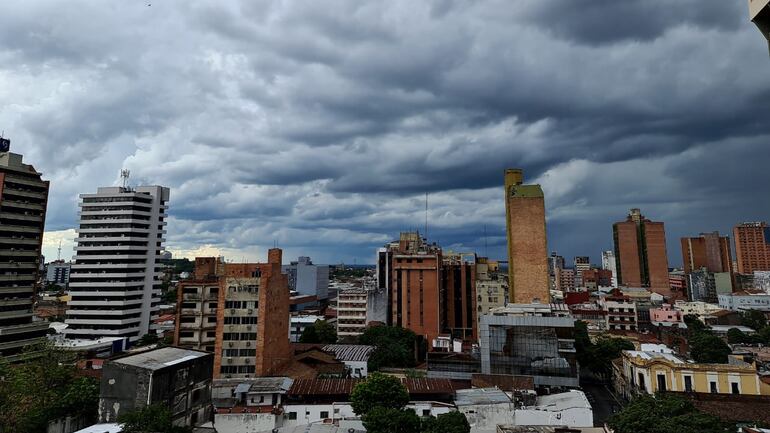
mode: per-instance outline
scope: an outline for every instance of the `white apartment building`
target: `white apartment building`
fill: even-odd
[[[356,337],[362,334],[366,326],[367,299],[368,293],[365,289],[359,288],[348,288],[338,292],[337,303],[337,332],[338,338],[349,337]]]
[[[95,194],[81,194],[78,236],[76,240],[75,255],[70,274],[70,294],[72,298],[68,305],[65,335],[70,340],[110,338],[128,338],[131,342],[150,332],[151,323],[157,316],[160,292],[160,261],[163,250],[169,189],[161,186],[145,186],[136,188],[118,187],[100,187]]]
[[[612,275],[611,286],[614,288],[618,288],[616,260],[613,250],[602,251],[602,269],[611,271]]]
[[[726,310],[737,311],[756,310],[764,312],[770,312],[770,294],[764,293],[752,293],[743,292],[739,293],[722,294],[718,295],[719,307]]]

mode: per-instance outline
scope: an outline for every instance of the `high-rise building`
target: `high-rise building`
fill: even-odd
[[[23,163],[21,155],[8,152],[9,140],[0,138],[0,245],[0,328],[0,356],[8,361],[19,361],[26,346],[37,343],[45,336],[48,327],[46,322],[33,322],[33,301],[39,274],[42,238],[44,230],[49,184],[33,166]]]
[[[587,256],[576,256],[573,262],[575,273],[575,283],[576,287],[584,287],[583,275],[583,271],[591,270],[590,258]]]
[[[559,284],[557,280],[557,273],[565,267],[565,262],[564,257],[557,254],[557,252],[551,252],[551,254],[548,258],[549,287],[550,290],[558,290]]]
[[[50,284],[58,286],[62,288],[67,288],[69,281],[70,268],[71,264],[62,260],[57,260],[46,264],[46,275],[45,280],[46,284]]]
[[[385,251],[380,251],[379,256],[384,263],[378,263],[378,276],[381,270],[388,270],[382,274],[390,278],[388,282],[392,325],[410,329],[429,345],[441,334],[452,334],[453,337],[463,339],[475,339],[477,334],[476,299],[475,255],[449,253],[445,256],[439,246],[434,243],[430,244],[416,232],[401,233],[398,242],[394,242],[385,247]],[[384,286],[379,275],[377,286]],[[368,313],[373,309],[368,304]],[[370,296],[368,303],[373,300]]]
[[[546,303],[550,302],[548,264],[547,259],[548,253],[546,235],[544,195],[540,185],[523,185],[523,171],[519,169],[507,169],[504,176],[508,254],[508,264],[510,300],[514,303],[528,303],[537,302]]]
[[[94,340],[104,337],[127,338],[132,342],[151,331],[151,323],[157,316],[160,295],[161,255],[163,247],[169,189],[161,186],[143,186],[134,188],[122,187],[100,187],[95,194],[81,194],[80,217],[75,259],[71,267],[70,280],[70,294],[72,298],[68,305],[65,334],[67,339],[79,339]]]
[[[366,289],[357,287],[350,287],[338,291],[337,296],[337,336],[341,339],[354,339],[361,335],[366,327],[367,297],[368,294]]]
[[[687,237],[681,238],[682,254],[685,274],[703,268],[711,272],[717,273],[726,272],[731,272],[731,262],[732,258],[729,237],[725,236],[720,236],[718,232],[711,233],[703,233],[698,237]]]
[[[664,223],[651,221],[643,216],[639,209],[631,209],[626,221],[618,222],[613,225],[613,233],[618,283],[630,287],[648,287],[653,291],[665,296],[670,295],[669,276]]]
[[[575,269],[557,269],[555,277],[556,287],[557,290],[564,292],[574,291],[576,287]]]
[[[735,243],[737,263],[737,272],[741,274],[751,274],[755,271],[770,271],[770,226],[764,222],[745,222],[734,227],[733,232]]]
[[[183,347],[214,352],[214,377],[239,378],[274,375],[291,360],[288,332],[289,328],[289,294],[287,276],[281,273],[282,253],[280,249],[270,249],[268,253],[268,263],[224,263],[218,258],[197,258],[195,276],[193,280],[181,283],[178,292],[178,310],[174,344]]]
[[[602,251],[602,269],[606,270],[611,271],[612,275],[611,285],[614,289],[618,287],[617,273],[616,266],[616,261],[614,253],[612,250]]]
[[[282,266],[283,272],[287,275],[289,283],[290,290],[298,292],[299,295],[312,296],[316,296],[318,300],[325,300],[329,298],[328,290],[329,288],[329,265],[315,265],[309,257],[301,256],[297,261],[293,261],[288,265]]]
[[[768,41],[770,48],[770,0],[749,0],[750,19],[758,28],[762,34]]]

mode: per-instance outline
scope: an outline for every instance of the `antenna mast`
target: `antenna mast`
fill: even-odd
[[[58,248],[57,257],[57,261],[60,261],[61,259],[61,240],[60,240]]]
[[[425,196],[425,235],[426,243],[428,240],[428,194],[426,191]]]
[[[128,182],[130,174],[130,170],[125,169],[121,169],[121,174],[120,174],[122,181],[122,185],[123,189],[127,189],[128,187]]]

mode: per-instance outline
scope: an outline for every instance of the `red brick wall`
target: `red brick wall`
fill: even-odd
[[[268,253],[268,264],[261,266],[262,277],[259,298],[256,354],[256,376],[270,376],[278,374],[279,369],[289,363],[293,357],[288,335],[289,323],[289,300],[288,277],[281,273],[282,253],[281,249],[271,249]]]
[[[632,287],[642,287],[641,274],[641,263],[639,255],[637,236],[637,225],[632,221],[625,221],[614,224],[617,245],[616,249],[619,254],[615,257],[619,265],[619,284],[626,285]]]
[[[547,263],[548,254],[546,240],[544,199],[540,197],[510,196],[506,193],[506,199],[509,203],[510,217],[508,224],[508,234],[510,238],[509,255],[509,275],[510,299],[512,303],[532,303],[535,299],[544,304],[550,301],[548,268]]]

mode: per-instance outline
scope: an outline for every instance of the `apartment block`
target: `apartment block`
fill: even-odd
[[[613,250],[602,251],[602,269],[610,271],[612,274],[611,287],[616,288],[618,287],[617,271],[616,264],[616,260],[615,255]]]
[[[126,338],[131,342],[152,331],[151,322],[157,318],[160,299],[161,254],[163,250],[169,189],[161,186],[141,186],[136,188],[120,187],[102,187],[94,194],[82,194],[78,235],[76,239],[75,256],[70,275],[70,294],[72,298],[68,306],[65,335],[69,339],[95,340],[104,337]]]
[[[610,330],[627,331],[635,331],[639,330],[638,319],[637,305],[631,298],[616,291],[616,292],[600,299],[599,304],[606,312],[605,318],[606,322],[606,329]]]
[[[42,238],[44,230],[49,184],[33,166],[23,163],[22,155],[8,152],[9,140],[0,138],[2,146],[0,154],[0,357],[11,362],[20,360],[25,347],[39,342],[45,337],[48,326],[46,322],[33,322],[33,301],[39,274]]]
[[[770,226],[764,222],[745,222],[734,227],[733,232],[735,243],[737,263],[737,271],[742,274],[751,274],[755,271],[770,271]]]
[[[476,282],[476,270],[475,255],[468,255],[447,253],[442,256],[441,285],[444,300],[440,304],[447,307],[441,309],[441,318],[442,328],[450,333],[452,337],[468,341],[477,341]]]
[[[526,303],[537,302],[546,303],[550,301],[548,265],[548,255],[546,233],[544,195],[540,185],[524,185],[523,180],[523,171],[519,169],[506,169],[504,176],[506,212],[506,224],[508,249],[509,299],[515,303]]]
[[[337,335],[339,339],[348,338],[355,338],[362,334],[366,326],[366,318],[368,291],[362,288],[348,288],[338,292],[337,297]]]
[[[626,221],[618,222],[613,225],[613,235],[618,279],[618,283],[630,287],[648,287],[653,291],[665,296],[670,296],[670,292],[664,223],[651,221],[642,215],[640,209],[635,208],[630,211]]]
[[[313,263],[310,257],[300,256],[297,261],[293,261],[288,265],[282,265],[283,273],[287,275],[290,290],[295,291],[300,295],[312,296],[316,296],[318,300],[325,300],[329,298],[329,265],[317,265]]]
[[[596,291],[600,287],[612,287],[613,276],[611,270],[597,269],[589,269],[581,271],[582,277],[582,287],[583,287],[590,291]]]
[[[46,264],[45,280],[46,284],[52,284],[60,287],[61,288],[67,288],[69,283],[70,270],[71,264],[62,260],[57,260]]]
[[[555,279],[556,277],[556,290],[564,292],[574,291],[576,287],[575,269],[557,269]]]
[[[583,279],[583,272],[591,269],[590,258],[587,256],[575,256],[573,263],[573,268],[575,271],[575,283],[576,287],[585,287]]]
[[[681,246],[685,274],[703,268],[711,272],[717,273],[726,272],[732,272],[731,266],[732,258],[729,236],[720,236],[718,231],[711,233],[703,233],[698,237],[689,237],[681,238]]]

